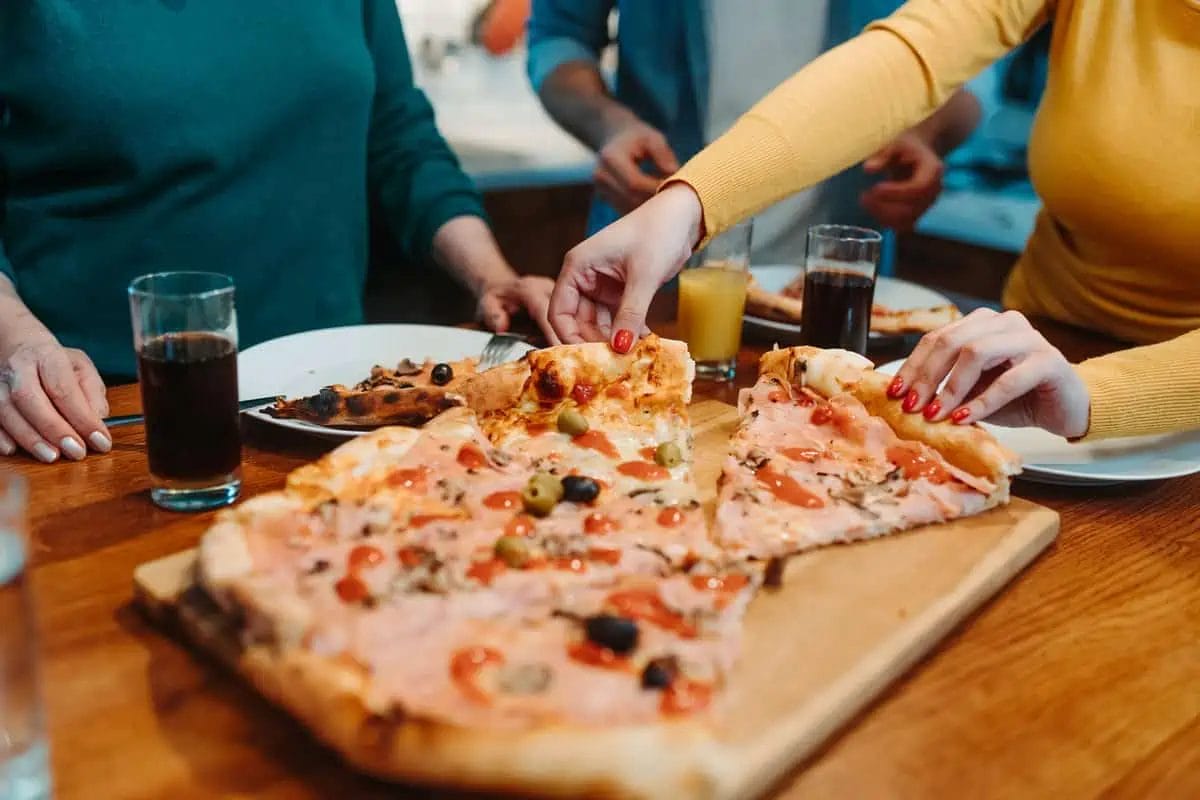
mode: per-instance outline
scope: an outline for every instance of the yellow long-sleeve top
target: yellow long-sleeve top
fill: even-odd
[[[1078,368],[1092,390],[1091,438],[1156,432],[1200,425],[1200,333],[1181,334],[1200,329],[1200,0],[911,0],[894,15],[871,25],[864,34],[817,59],[752,108],[729,132],[688,162],[673,180],[687,182],[699,195],[709,237],[782,198],[855,164],[936,109],[956,88],[1053,19],[1048,85],[1029,141],[1030,172],[1044,204],[1033,235],[1007,283],[1005,305],[1137,342],[1164,342],[1087,362]]]

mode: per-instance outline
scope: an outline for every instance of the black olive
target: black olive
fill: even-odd
[[[563,497],[566,501],[577,503],[590,503],[596,499],[600,491],[600,487],[597,481],[590,477],[573,475],[569,475],[562,478],[562,484],[564,492]]]
[[[431,379],[434,385],[441,386],[445,385],[451,381],[453,377],[453,371],[449,364],[445,363],[438,363],[433,368],[431,372]]]
[[[678,665],[677,660],[673,655],[654,659],[647,663],[642,673],[641,680],[642,689],[667,689],[678,675]]]
[[[584,623],[586,633],[589,640],[596,644],[609,649],[618,654],[627,654],[636,648],[639,637],[639,631],[637,625],[633,620],[623,617],[606,614],[600,614],[586,619]]]

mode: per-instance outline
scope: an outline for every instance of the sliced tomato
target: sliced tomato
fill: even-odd
[[[571,659],[588,665],[607,669],[620,670],[630,670],[630,663],[628,659],[617,654],[613,651],[588,640],[572,643],[568,648],[568,654]]]
[[[335,590],[338,596],[343,602],[350,603],[358,603],[363,601],[370,595],[367,586],[360,578],[353,574],[349,574],[339,580],[335,585]]]
[[[633,619],[641,620],[676,633],[685,638],[694,638],[697,634],[696,628],[679,613],[667,607],[655,589],[651,588],[639,588],[618,591],[609,596],[607,602],[618,614]]]
[[[686,679],[676,679],[664,690],[660,703],[660,711],[667,715],[679,715],[693,713],[703,710],[710,705],[713,695],[713,687],[708,684]]]
[[[347,561],[349,570],[354,572],[367,567],[375,566],[382,563],[385,559],[383,552],[375,547],[367,545],[362,545],[354,547],[349,553]]]
[[[451,658],[449,669],[453,682],[474,702],[485,705],[491,703],[491,698],[478,685],[476,681],[480,672],[489,665],[499,665],[504,663],[504,656],[495,649],[481,646],[474,646],[457,651]]]

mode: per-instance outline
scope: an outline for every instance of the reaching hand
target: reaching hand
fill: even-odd
[[[554,284],[550,278],[538,276],[517,277],[485,287],[480,294],[477,306],[477,317],[488,328],[496,332],[505,332],[510,328],[512,315],[524,311],[535,322],[546,336],[553,341],[554,333],[548,321],[548,309]]]
[[[11,455],[18,446],[43,462],[50,463],[62,456],[79,461],[86,456],[89,444],[97,452],[109,452],[112,442],[101,418],[108,414],[105,387],[90,359],[80,350],[65,348],[35,320],[17,330],[5,331],[0,341],[0,453]]]
[[[864,209],[883,225],[901,232],[909,231],[936,200],[941,192],[944,166],[939,154],[921,137],[910,131],[903,134],[865,161],[864,170],[870,174],[886,173],[887,177],[863,193],[859,201]]]
[[[699,200],[691,188],[682,183],[669,187],[636,210],[618,220],[568,252],[550,303],[550,325],[563,343],[610,340],[614,349],[621,353],[628,352],[638,335],[646,331],[645,318],[648,307],[657,289],[679,271],[699,237],[701,210]]]
[[[640,206],[654,195],[661,180],[679,170],[677,159],[662,133],[635,118],[609,136],[602,146],[593,176],[598,194],[621,214],[625,214]],[[660,174],[657,178],[642,171],[641,164],[648,158]]]
[[[911,413],[921,412],[932,421],[948,418],[960,425],[983,419],[1006,426],[1038,426],[1069,439],[1085,435],[1089,427],[1090,399],[1086,385],[1065,358],[1016,311],[998,312],[980,308],[960,320],[924,336],[897,374],[888,391],[893,398],[903,397],[903,409]],[[946,386],[936,392],[944,378]]]

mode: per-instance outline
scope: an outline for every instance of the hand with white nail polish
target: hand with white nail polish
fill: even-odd
[[[111,450],[111,439],[102,421],[108,410],[105,387],[90,359],[80,350],[66,348],[23,306],[9,282],[0,275],[0,454],[11,455],[20,447],[46,464],[62,458],[81,461],[87,454],[89,445],[99,453]]]
[[[984,419],[1005,426],[1037,426],[1068,438],[1081,437],[1089,431],[1090,397],[1086,385],[1065,357],[1034,329],[1027,319],[1016,311],[997,312],[980,308],[958,321],[924,336],[897,374],[888,391],[909,413],[921,413],[932,421],[948,419],[961,425]]]

